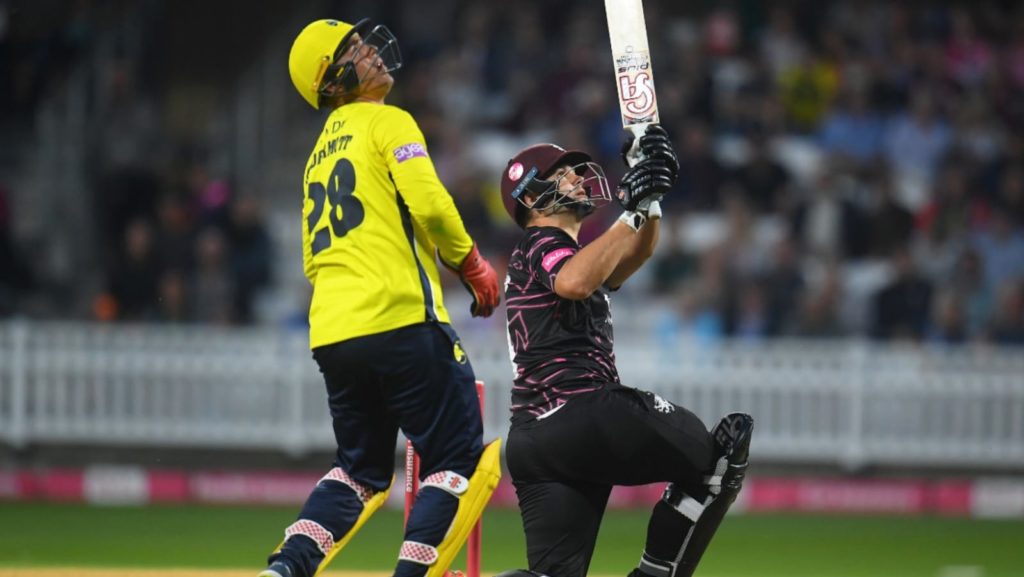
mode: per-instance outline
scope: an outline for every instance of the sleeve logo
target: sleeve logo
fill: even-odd
[[[546,272],[551,272],[552,268],[567,257],[571,256],[576,252],[572,249],[568,248],[559,248],[545,255],[542,260],[542,266]]]
[[[394,149],[393,152],[394,156],[398,163],[401,163],[416,157],[426,157],[428,156],[424,146],[421,143],[413,142]]]

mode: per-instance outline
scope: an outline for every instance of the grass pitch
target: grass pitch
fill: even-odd
[[[189,506],[95,507],[76,505],[0,503],[0,577],[241,577],[254,575],[295,515],[298,508]],[[930,517],[915,518],[751,515],[727,518],[701,565],[701,577],[1021,577],[1024,572],[1024,521],[985,521]],[[401,538],[402,511],[383,510],[376,515],[334,562],[328,574],[369,577],[365,572],[386,574],[391,570]],[[608,511],[590,571],[593,575],[624,576],[638,559],[646,531],[646,511]],[[484,518],[483,575],[525,565],[525,546],[517,511],[489,510]],[[452,567],[465,567],[461,556]]]

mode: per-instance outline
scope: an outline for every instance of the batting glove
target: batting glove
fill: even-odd
[[[642,201],[647,200],[649,202],[660,199],[673,185],[670,168],[666,165],[664,160],[656,158],[643,160],[628,171],[620,182],[616,194],[616,199],[626,211],[636,211]]]

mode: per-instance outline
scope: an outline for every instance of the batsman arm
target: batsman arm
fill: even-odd
[[[619,263],[605,281],[605,285],[615,291],[648,260],[652,257],[660,235],[660,219],[649,219],[641,227],[635,236],[624,243],[625,251]]]
[[[556,293],[563,298],[574,300],[583,300],[587,298],[603,284],[621,263],[638,234],[634,229],[620,221],[616,221],[607,231],[579,251],[568,260],[558,273],[553,287]]]

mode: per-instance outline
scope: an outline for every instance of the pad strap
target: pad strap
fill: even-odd
[[[723,477],[727,471],[729,463],[725,456],[719,458],[716,464],[714,472],[710,475],[704,477],[704,482],[708,487],[709,494],[716,496],[720,494]]]
[[[456,497],[459,497],[467,491],[469,487],[469,479],[452,471],[441,471],[427,476],[422,482],[421,487],[434,487],[447,492]]]
[[[400,549],[399,558],[400,561],[407,561],[426,566],[432,566],[438,559],[438,549],[430,545],[412,541],[404,541]]]
[[[646,551],[642,554],[639,566],[642,574],[654,577],[672,577],[675,571],[676,564],[656,559],[648,555]]]
[[[677,512],[694,522],[698,521],[705,508],[704,504],[687,495],[683,495],[683,498],[674,503],[670,503]]]
[[[326,528],[312,520],[304,519],[299,519],[291,525],[285,530],[285,540],[296,535],[302,535],[312,540],[323,554],[326,555],[331,551],[335,543],[333,535]]]
[[[370,488],[356,481],[340,468],[336,467],[332,469],[318,482],[331,481],[339,482],[348,486],[354,491],[356,495],[364,506],[373,496],[375,492]]]

